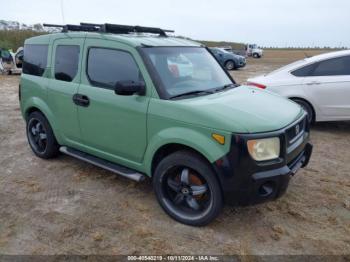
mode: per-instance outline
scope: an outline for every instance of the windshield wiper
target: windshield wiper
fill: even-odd
[[[180,97],[192,95],[200,95],[209,94],[213,94],[220,91],[227,89],[232,88],[239,86],[240,85],[236,84],[230,83],[232,84],[229,84],[222,86],[218,88],[207,90],[198,90],[186,92],[181,94],[170,97],[170,99],[178,98]]]
[[[176,95],[175,95],[169,98],[172,99],[177,98],[185,96],[195,95],[208,94],[213,94],[213,92],[212,91],[202,90],[194,90],[196,91],[191,91]]]
[[[232,84],[229,84],[219,87],[214,90],[214,92],[217,92],[222,91],[226,89],[237,87],[239,85],[235,84],[231,83]]]

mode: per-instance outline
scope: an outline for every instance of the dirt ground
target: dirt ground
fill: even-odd
[[[25,126],[20,114],[17,93],[19,78],[15,76],[0,76],[0,254],[198,254],[257,254],[261,255],[278,254],[350,254],[350,122],[328,123],[316,124],[312,129],[312,141],[314,145],[314,154],[308,167],[302,170],[292,179],[287,193],[276,201],[249,207],[225,207],[223,213],[211,224],[202,228],[196,228],[179,224],[167,216],[161,209],[156,200],[149,182],[136,183],[117,176],[109,172],[64,155],[49,161],[42,160],[34,156],[27,143],[25,135]],[[240,82],[244,82],[248,77],[268,72],[283,65],[303,57],[304,53],[300,51],[270,51],[261,59],[249,59],[247,67],[231,74]]]

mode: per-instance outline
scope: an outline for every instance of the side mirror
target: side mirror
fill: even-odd
[[[118,81],[115,86],[114,90],[116,95],[130,96],[134,94],[143,95],[145,95],[146,88],[145,87],[145,83],[140,81],[138,82],[130,80],[126,80],[128,81]]]

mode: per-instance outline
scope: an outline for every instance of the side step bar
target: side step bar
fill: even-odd
[[[65,146],[61,146],[59,150],[63,153],[76,158],[84,161],[112,172],[118,174],[122,176],[138,182],[145,180],[145,176],[142,174],[137,172],[130,169],[100,158],[91,155],[72,148],[67,147]]]

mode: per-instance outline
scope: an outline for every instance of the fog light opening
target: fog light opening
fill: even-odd
[[[275,183],[271,181],[267,182],[266,182],[260,186],[259,190],[259,194],[260,196],[265,197],[270,196],[275,190]]]

